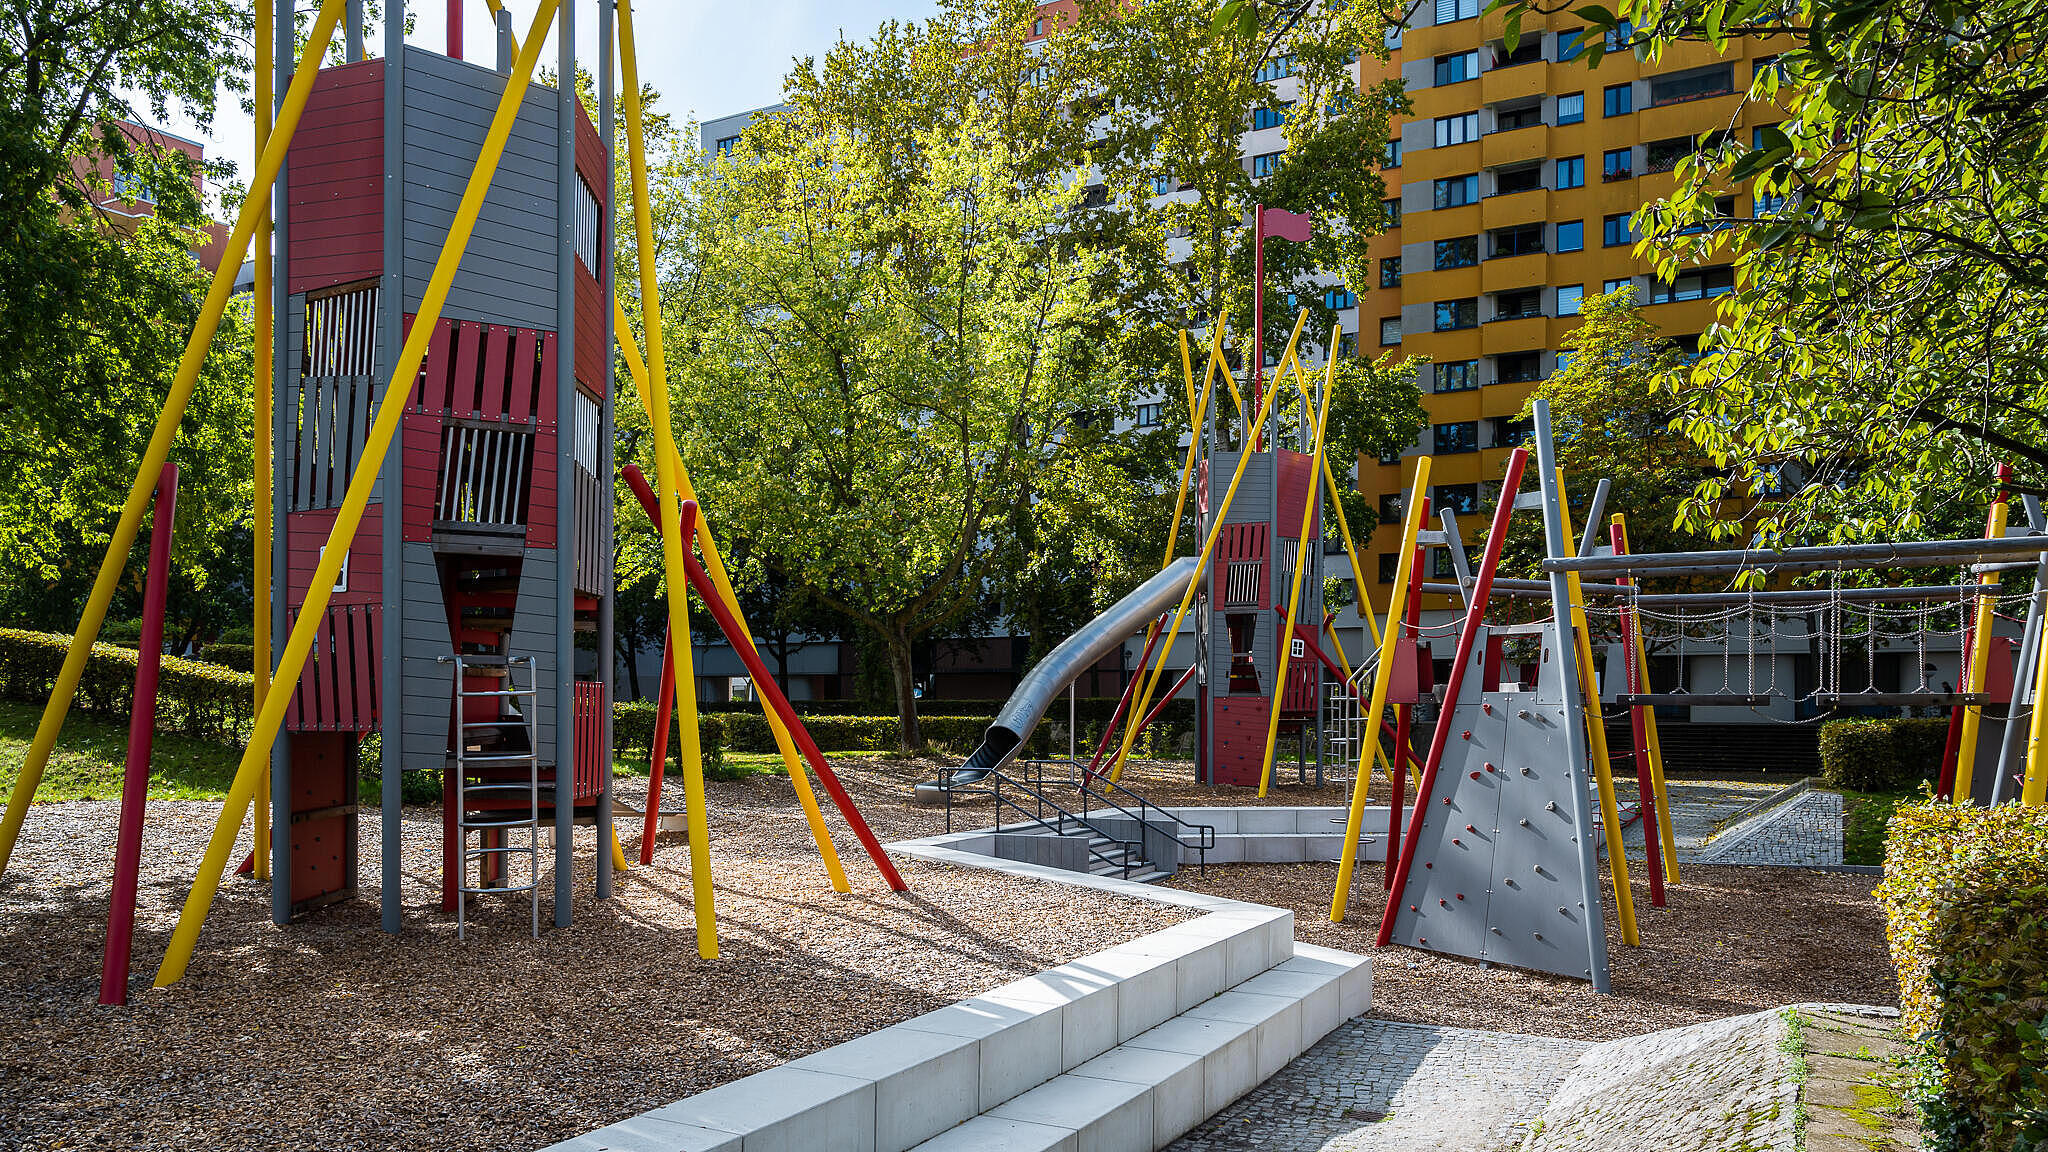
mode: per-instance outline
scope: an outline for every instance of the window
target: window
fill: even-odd
[[[1632,244],[1635,238],[1630,227],[1630,214],[1622,213],[1603,217],[1603,245],[1609,247]]]
[[[1436,302],[1434,306],[1434,330],[1440,332],[1475,327],[1478,322],[1477,298],[1466,298],[1458,300]]]
[[[1152,188],[1155,195],[1168,195],[1176,190],[1176,180],[1170,173],[1154,177],[1152,181]]]
[[[1440,393],[1469,390],[1479,386],[1478,363],[1475,359],[1441,363],[1434,366],[1434,391]]]
[[[1604,35],[1604,46],[1606,51],[1619,52],[1627,49],[1632,39],[1634,30],[1631,21],[1622,18],[1615,27],[1606,31]]]
[[[1283,153],[1277,151],[1258,155],[1252,158],[1251,176],[1257,180],[1271,175],[1278,169]]]
[[[1511,417],[1493,417],[1491,421],[1495,447],[1513,447],[1523,444],[1533,432],[1533,421],[1527,421]],[[1535,357],[1535,352],[1527,354]]]
[[[1556,226],[1556,239],[1555,250],[1560,253],[1580,251],[1584,248],[1583,237],[1584,229],[1582,220],[1560,221]]]
[[[1502,383],[1528,383],[1540,380],[1540,353],[1535,351],[1523,351],[1501,355],[1497,359],[1497,380]]]
[[[1109,192],[1105,185],[1089,185],[1084,190],[1080,203],[1081,208],[1101,208],[1107,206],[1110,200]]]
[[[1544,250],[1544,224],[1529,224],[1489,231],[1489,259],[1539,253]]]
[[[1434,206],[1440,210],[1475,203],[1478,198],[1479,181],[1476,174],[1434,180]]]
[[[1432,510],[1449,510],[1460,515],[1472,514],[1479,511],[1479,493],[1477,483],[1436,485],[1432,490]],[[1436,554],[1448,560],[1449,554],[1448,549],[1439,549]],[[1465,451],[1476,450],[1476,427],[1474,427],[1475,449],[1464,449]],[[1456,568],[1452,568],[1446,575],[1454,573]],[[1441,425],[1437,427],[1456,427],[1451,425]],[[1473,427],[1471,423],[1463,427]]]
[[[1447,580],[1455,578],[1457,574],[1455,565],[1447,549],[1434,549],[1429,552],[1430,562],[1430,578],[1438,580]]]
[[[1632,276],[1615,279],[1608,279],[1603,282],[1602,294],[1610,294],[1620,290],[1633,289],[1634,283]]]
[[[1710,97],[1730,93],[1734,90],[1732,65],[1725,64],[1652,78],[1650,82],[1650,103],[1652,107]]]
[[[1389,229],[1401,227],[1402,218],[1402,203],[1399,197],[1394,197],[1383,200],[1383,211]]]
[[[1554,356],[1553,375],[1564,372],[1567,368],[1571,354],[1570,350],[1559,350]]]
[[[738,144],[741,136],[735,135],[718,138],[714,144],[714,151],[716,155],[722,156],[730,154]]]
[[[1356,357],[1358,351],[1357,333],[1339,332],[1338,336],[1336,354],[1340,358]]]
[[[1435,241],[1434,246],[1434,266],[1437,271],[1474,265],[1480,260],[1477,235]]]
[[[1250,126],[1254,131],[1280,127],[1287,122],[1288,110],[1294,105],[1291,101],[1282,103],[1275,107],[1262,107],[1254,109]]]
[[[1326,292],[1324,299],[1325,306],[1330,309],[1339,311],[1354,307],[1358,301],[1354,293],[1342,288],[1333,288]]]
[[[1377,554],[1378,572],[1378,582],[1384,584],[1390,584],[1395,582],[1397,578],[1398,554],[1383,552]]]
[[[1495,131],[1504,132],[1542,125],[1540,102],[1523,106],[1495,109]]]
[[[1401,493],[1382,494],[1377,504],[1380,524],[1398,524],[1402,521],[1404,498]]]
[[[1446,24],[1461,20],[1477,18],[1480,6],[1479,0],[1435,0],[1435,24]]]
[[[1475,111],[1447,117],[1440,117],[1435,120],[1435,147],[1446,147],[1475,140],[1479,134],[1479,114]]]
[[[1531,33],[1520,38],[1513,52],[1507,49],[1504,41],[1496,42],[1488,47],[1492,68],[1501,68],[1542,61],[1542,38],[1540,33]]]
[[[1584,292],[1583,285],[1561,286],[1556,291],[1556,315],[1560,317],[1580,314]]]
[[[1645,149],[1645,172],[1650,173],[1659,173],[1672,170],[1680,160],[1694,151],[1695,138],[1689,135],[1650,142]]]
[[[1574,60],[1583,53],[1585,47],[1586,29],[1580,28],[1558,33],[1557,46],[1557,60],[1561,62]]]
[[[1275,58],[1260,67],[1254,74],[1254,81],[1264,83],[1269,83],[1292,74],[1293,55],[1289,54]]]
[[[1610,117],[1625,115],[1632,112],[1632,98],[1633,86],[1630,82],[1606,87],[1603,91],[1603,116]]]
[[[1401,257],[1387,257],[1380,260],[1380,287],[1385,288],[1400,287],[1402,274]]]
[[[1513,169],[1500,169],[1495,171],[1496,195],[1507,195],[1536,190],[1542,188],[1540,162]]]
[[[1606,151],[1603,156],[1603,182],[1613,182],[1633,178],[1632,147]]]
[[[1382,318],[1380,324],[1380,342],[1381,346],[1398,345],[1402,339],[1402,321],[1400,317]]]
[[[1475,79],[1479,71],[1477,50],[1437,57],[1434,61],[1434,82],[1437,87]]]
[[[1556,122],[1559,126],[1579,123],[1584,120],[1585,98],[1583,93],[1573,93],[1557,97]]]
[[[1496,293],[1494,299],[1494,320],[1520,319],[1541,316],[1540,289],[1527,288]]]
[[[1674,281],[1667,283],[1657,279],[1652,282],[1650,302],[1654,304],[1705,299],[1727,294],[1734,290],[1734,275],[1731,267],[1693,269],[1681,274]]]
[[[595,195],[579,176],[574,190],[575,202],[575,253],[587,273],[594,277],[598,274],[599,254],[603,249],[601,242],[603,213]],[[594,475],[597,469],[593,466],[590,470]]]
[[[1032,27],[1032,36],[1043,36],[1045,33],[1045,21],[1042,17],[1034,20]]]
[[[1478,451],[1476,420],[1433,425],[1432,431],[1434,450],[1441,454],[1454,454]]]
[[[1584,156],[1576,156],[1556,160],[1556,178],[1555,187],[1560,190],[1582,187],[1584,183]]]
[[[1400,168],[1402,161],[1402,140],[1398,136],[1392,137],[1385,143],[1383,150],[1382,169],[1388,169]]]
[[[1141,428],[1156,427],[1162,423],[1162,410],[1163,406],[1161,402],[1138,403],[1135,409],[1136,425]]]

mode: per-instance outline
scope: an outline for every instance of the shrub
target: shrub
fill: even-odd
[[[253,672],[254,658],[254,644],[239,644],[223,642],[217,642],[202,646],[197,653],[197,659],[204,662],[215,664],[245,673]]]
[[[1925,802],[1901,807],[1889,832],[1885,882],[1876,890],[1887,915],[1887,934],[1900,980],[1903,1024],[1923,1048],[1917,1087],[1929,1150],[1987,1149],[1993,1152],[2048,1147],[2048,929],[2048,809],[2003,805],[1990,809]]]
[[[637,751],[643,759],[651,756],[657,708],[653,702],[634,701],[614,704],[614,755],[623,755],[629,751]],[[705,770],[715,776],[724,767],[724,753],[729,747],[727,728],[730,717],[700,712],[698,725],[700,752]],[[672,757],[680,755],[680,734],[671,716],[667,742],[667,754]]]
[[[203,662],[167,657],[162,660],[158,702],[158,730],[231,744],[241,739],[251,719],[253,680],[250,674]],[[0,697],[40,704],[48,699],[71,642],[68,636],[0,628]],[[139,657],[134,650],[103,643],[94,645],[72,705],[85,712],[121,720],[132,716],[135,678]]]
[[[1822,725],[1819,741],[1823,780],[1834,787],[1867,792],[1913,791],[1921,782],[1937,780],[1946,741],[1947,719],[1938,718],[1877,718],[1835,720]]]

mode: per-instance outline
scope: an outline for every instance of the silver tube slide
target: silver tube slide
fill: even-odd
[[[954,784],[970,784],[1011,762],[1059,694],[1069,684],[1156,617],[1176,607],[1191,581],[1198,578],[1196,556],[1180,557],[1060,643],[1028,672],[987,731],[980,745],[952,778]]]

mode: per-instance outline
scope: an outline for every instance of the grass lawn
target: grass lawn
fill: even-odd
[[[37,801],[110,800],[120,797],[128,734],[127,725],[73,710],[66,720],[36,795]],[[153,799],[219,799],[225,796],[239,761],[239,752],[223,745],[160,732],[153,740],[149,795]],[[41,718],[42,706],[0,700],[0,788],[11,791]]]
[[[1872,793],[1840,790],[1843,800],[1843,837],[1844,863],[1855,865],[1880,865],[1884,863],[1886,828],[1890,818],[1900,805],[1917,798],[1918,792],[1886,792]]]

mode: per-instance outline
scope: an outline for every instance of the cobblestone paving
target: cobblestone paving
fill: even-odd
[[[1720,827],[1743,810],[1781,790],[1782,784],[1741,781],[1713,782],[1693,781],[1668,781],[1666,793],[1673,807],[1673,836],[1682,862],[1702,850]],[[1642,857],[1642,821],[1628,822],[1624,829],[1624,840],[1633,859]],[[1633,786],[1623,786],[1619,796],[1624,803],[1634,803],[1638,794]]]
[[[1252,1093],[1168,1147],[1175,1152],[1220,1152],[1257,1149],[1261,1152],[1504,1152],[1519,1146],[1529,1124],[1590,1045],[1586,1042],[1437,1027],[1362,1018],[1347,1022]]]
[[[1701,863],[1806,867],[1843,864],[1843,808],[1840,794],[1815,789],[1807,791],[1763,815],[1719,835],[1695,858]]]

